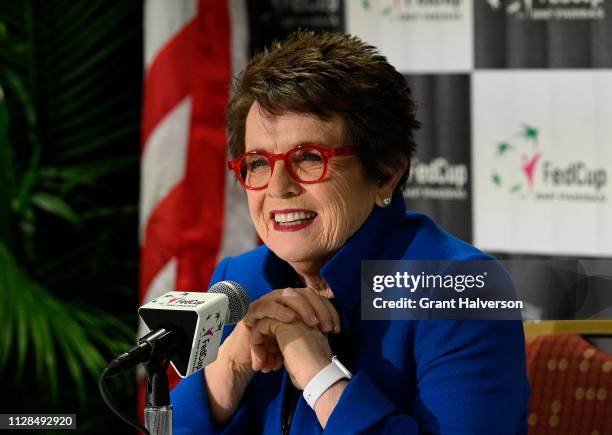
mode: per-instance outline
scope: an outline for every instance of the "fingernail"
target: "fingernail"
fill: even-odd
[[[282,314],[285,319],[289,320],[293,319],[293,311],[283,311]]]
[[[324,325],[324,330],[327,332],[333,331],[335,328],[334,324],[330,321],[326,321]]]
[[[341,328],[340,329],[340,325],[339,324],[335,324],[334,327],[334,331],[335,333],[339,333]]]
[[[319,320],[316,315],[312,315],[310,318],[310,319],[313,323],[318,324],[319,322]]]

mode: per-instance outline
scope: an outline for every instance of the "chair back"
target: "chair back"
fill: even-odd
[[[599,325],[562,322],[540,322],[532,327],[525,325],[528,374],[531,386],[530,409],[528,420],[530,434],[559,434],[612,435],[612,354],[600,350],[581,335],[585,330],[587,334],[607,335],[612,333],[612,322],[600,321]]]

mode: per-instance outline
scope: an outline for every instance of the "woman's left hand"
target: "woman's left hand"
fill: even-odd
[[[276,341],[283,357],[284,365],[290,376],[294,385],[302,391],[311,378],[330,363],[333,355],[326,336],[317,328],[309,327],[299,320],[288,324],[267,317],[256,322],[251,331],[251,343],[253,359],[253,368],[259,370],[267,365],[266,359],[268,358],[267,351],[270,347],[270,340]]]

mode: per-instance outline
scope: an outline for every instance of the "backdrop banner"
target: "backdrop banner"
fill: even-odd
[[[368,42],[380,48],[382,52],[397,69],[404,72],[455,71],[471,71],[473,63],[473,9],[472,0],[432,1],[369,0],[346,2],[346,32],[358,35]]]
[[[475,55],[477,68],[612,68],[612,1],[608,0],[583,1],[579,0],[475,0],[474,4],[475,12]]]
[[[612,158],[612,123],[612,72],[592,71],[545,70],[541,71],[476,71],[473,76],[473,111],[474,229],[475,243],[481,248],[503,252],[557,254],[597,256],[612,255],[612,212],[610,175]]]
[[[407,210],[423,212],[431,216],[448,231],[467,242],[472,240],[471,196],[470,99],[470,74],[428,74],[426,75],[407,75],[406,77],[418,106],[418,118],[423,124],[416,134],[417,152],[412,162],[408,186],[404,192]]]

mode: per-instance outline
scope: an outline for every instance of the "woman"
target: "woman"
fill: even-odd
[[[234,159],[229,164],[246,191],[251,217],[264,246],[242,255],[224,259],[217,268],[211,282],[229,279],[241,283],[250,293],[252,302],[245,318],[226,334],[217,360],[201,372],[182,381],[173,392],[175,433],[349,433],[437,433],[460,434],[525,433],[528,390],[525,367],[524,338],[520,321],[363,321],[360,317],[360,262],[364,259],[488,259],[482,252],[442,231],[431,219],[416,213],[406,213],[402,193],[414,148],[413,133],[418,124],[406,80],[372,47],[349,35],[298,32],[282,43],[253,58],[237,82],[229,110],[229,142]]]

